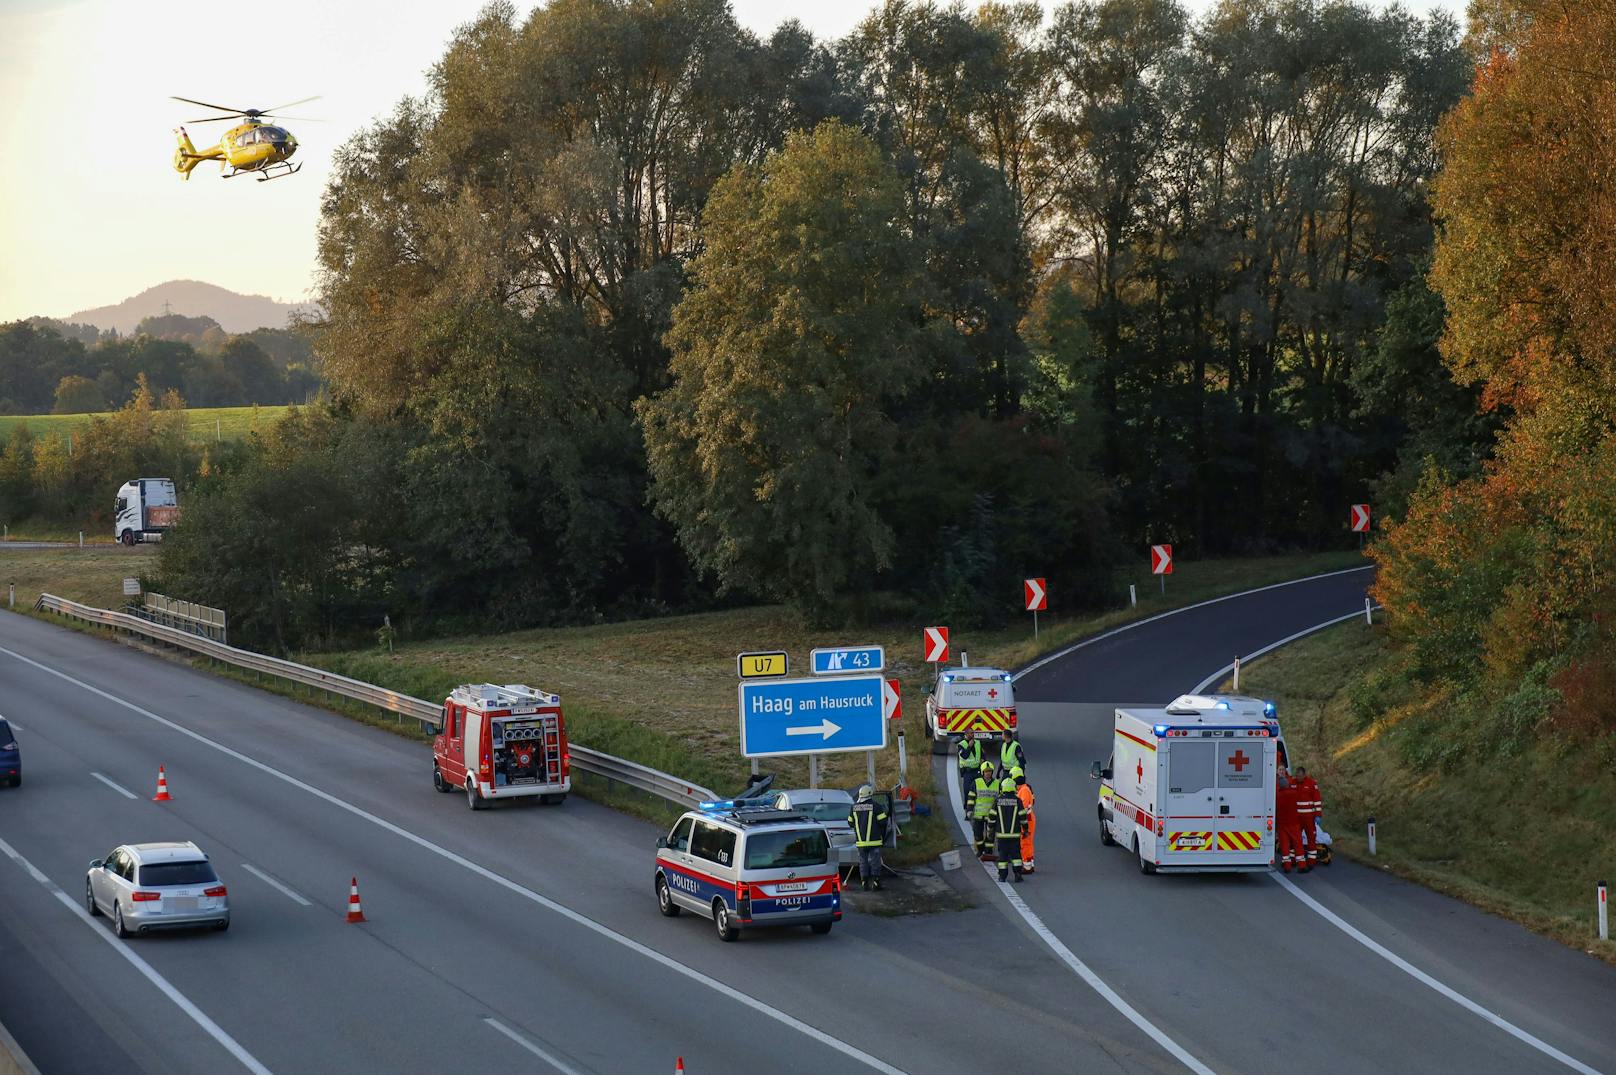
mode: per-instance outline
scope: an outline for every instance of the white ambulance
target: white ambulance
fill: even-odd
[[[560,803],[570,790],[570,761],[559,696],[523,685],[498,685],[485,683],[457,686],[444,702],[441,727],[435,731],[433,781],[436,790],[445,793],[463,789],[472,810],[486,809],[495,800],[536,796],[544,803]]]
[[[1003,669],[984,667],[946,667],[938,670],[936,682],[926,689],[926,709],[925,726],[933,755],[946,753],[951,736],[968,737],[980,740],[996,739],[1003,730],[1017,730],[1017,715],[1012,676]]]
[[[1141,873],[1267,870],[1273,859],[1277,745],[1277,728],[1270,708],[1261,700],[1243,697],[1185,695],[1163,708],[1116,709],[1112,755],[1105,765],[1095,762],[1091,775],[1100,781],[1098,817],[1102,845],[1120,844],[1136,855]]]

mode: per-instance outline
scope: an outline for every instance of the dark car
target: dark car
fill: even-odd
[[[8,722],[0,717],[0,779],[13,787],[19,786],[22,780],[22,771],[19,748],[12,730]]]

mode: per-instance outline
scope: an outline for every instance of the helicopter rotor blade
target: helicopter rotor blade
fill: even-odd
[[[242,118],[238,115],[228,115],[226,116],[215,116],[198,119],[185,120],[181,122],[192,124],[199,123],[222,121],[234,121]]]
[[[295,101],[272,107],[273,108],[260,110],[263,114],[275,113],[282,109],[288,108],[320,99],[318,95]]]
[[[278,115],[272,115],[268,113],[263,113],[260,118],[274,119],[278,120],[302,123],[310,122],[315,123],[323,123],[328,121],[324,119],[309,117],[302,117]]]
[[[245,110],[223,106],[197,100],[174,96],[171,96],[171,99],[202,106],[233,114],[243,114]]]

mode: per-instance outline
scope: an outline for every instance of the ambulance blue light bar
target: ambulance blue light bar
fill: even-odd
[[[1266,701],[1264,704],[1264,715],[1270,717],[1277,715],[1277,707],[1273,701]]]
[[[1162,737],[1166,735],[1169,726],[1165,724],[1156,724],[1152,727],[1154,732],[1157,737]]]

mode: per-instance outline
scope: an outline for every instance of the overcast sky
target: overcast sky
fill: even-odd
[[[55,316],[118,301],[168,279],[191,278],[291,302],[307,298],[311,283],[319,205],[333,147],[425,84],[424,72],[440,57],[450,33],[484,6],[485,0],[279,0],[272,4],[219,0],[0,0],[0,322],[38,313]],[[323,98],[294,111],[326,122],[289,124],[299,139],[301,174],[260,184],[247,175],[222,183],[215,165],[205,162],[186,183],[172,170],[173,126],[202,112],[167,98],[177,95],[243,108],[271,106],[315,94]],[[741,22],[760,34],[794,16],[823,38],[843,35],[871,6],[870,0],[731,0]],[[1457,2],[1403,0],[1403,6],[1418,12],[1457,7]],[[226,123],[191,128],[196,144],[212,143]],[[1214,0],[1189,0],[1191,9],[1204,12]]]

